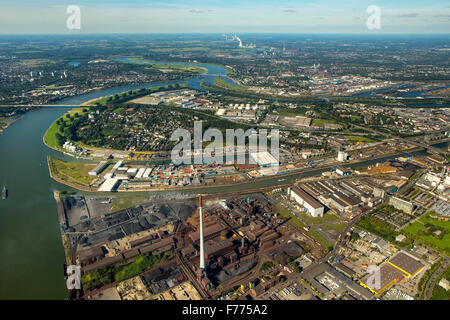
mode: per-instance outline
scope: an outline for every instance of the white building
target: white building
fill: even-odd
[[[439,283],[439,287],[440,286],[446,290],[449,290],[450,286],[450,284],[448,280],[444,278],[442,278]]]
[[[338,150],[338,155],[337,160],[341,162],[343,162],[347,160],[348,158],[348,153],[342,150],[340,150],[339,152]]]
[[[92,170],[88,172],[88,175],[93,176],[95,176],[101,173],[108,165],[109,164],[105,161],[101,161],[101,162],[97,164],[97,166],[92,169]]]
[[[322,204],[301,188],[294,187],[288,189],[288,195],[292,197],[294,199],[302,206],[306,208],[311,215],[311,216],[316,217],[323,217],[324,210],[324,206]]]
[[[258,165],[263,167],[266,166],[271,166],[278,165],[278,161],[273,155],[266,151],[262,152],[258,152],[252,153],[250,154],[252,158]]]
[[[103,192],[110,192],[114,191],[121,181],[121,179],[120,179],[116,177],[116,178],[105,179],[107,180],[102,184],[98,190],[98,191]]]

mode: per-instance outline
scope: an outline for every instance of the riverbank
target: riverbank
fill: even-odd
[[[1,122],[0,125],[1,125],[0,130],[0,135],[3,134],[4,131],[16,121],[18,120],[15,120],[11,122]]]
[[[65,210],[60,196],[59,191],[55,190],[53,192],[53,196],[56,202],[57,206],[57,212],[59,225],[64,225],[66,222],[65,214]],[[75,262],[72,258],[70,241],[67,235],[61,230],[61,239],[65,254],[66,259],[66,263],[68,266],[71,265],[75,264]]]
[[[59,176],[58,171],[51,157],[47,155],[47,165],[49,169],[49,172],[50,178],[61,184],[68,186],[72,188],[80,191],[91,192],[95,192],[96,190],[91,188],[90,186],[83,185],[79,183],[73,182],[68,181],[63,179]],[[94,168],[95,165],[90,166]]]
[[[343,164],[340,162],[334,162],[323,166],[319,166],[314,168],[300,169],[290,172],[245,180],[235,183],[230,183],[184,187],[173,187],[141,188],[137,190],[120,190],[116,193],[126,194],[127,193],[132,194],[150,192],[185,192],[189,193],[210,188],[213,193],[215,188],[238,188],[249,185],[250,190],[252,184],[256,185],[268,181],[272,181],[269,186],[273,187],[285,185],[287,183],[286,179],[293,181],[299,178],[303,175],[307,174],[311,175],[320,174],[337,166]],[[354,167],[371,162],[384,161],[404,155],[406,153],[423,151],[423,148],[414,148],[401,152],[395,152],[368,159],[355,160],[345,163],[345,166]],[[80,191],[87,191],[93,193],[105,194],[105,192],[100,192],[91,188],[88,189],[84,186],[78,189],[76,184],[64,182],[66,181],[59,179],[55,181],[65,184]],[[256,187],[253,189],[260,189]]]

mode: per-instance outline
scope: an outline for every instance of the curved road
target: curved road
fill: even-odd
[[[448,268],[450,264],[450,260],[449,258],[445,258],[445,260],[435,271],[430,277],[427,282],[422,296],[422,300],[431,300],[433,290],[438,280],[445,271]]]

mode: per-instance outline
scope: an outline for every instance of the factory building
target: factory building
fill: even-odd
[[[121,167],[123,165],[123,161],[121,160],[117,162],[113,167],[113,169],[114,171]]]
[[[259,166],[265,167],[266,166],[271,166],[278,165],[278,160],[272,155],[269,152],[265,151],[263,152],[252,153],[250,154],[252,158],[258,165]]]
[[[121,179],[117,178],[112,178],[106,179],[104,183],[102,184],[98,190],[98,191],[105,192],[111,192],[115,190],[117,188],[121,181]]]
[[[412,214],[412,213],[414,209],[414,205],[410,202],[396,197],[390,197],[389,200],[389,205],[390,205],[399,210],[401,210],[408,214]]]
[[[398,254],[388,261],[388,265],[389,264],[404,273],[408,277],[412,277],[416,275],[423,267],[423,265],[421,262],[407,254],[403,252],[398,253]]]
[[[399,270],[392,266],[388,264],[384,264],[379,270],[377,275],[373,274],[373,273],[366,276],[360,281],[360,285],[365,288],[378,295],[384,291],[390,286],[395,283],[397,283],[404,279],[404,275]]]
[[[228,229],[225,227],[220,223],[216,223],[212,225],[204,228],[204,235],[205,239],[208,239],[218,235],[222,231]],[[200,239],[200,231],[198,230],[194,232],[192,232],[188,235],[193,244],[194,243],[198,243]]]
[[[323,217],[324,210],[324,206],[304,190],[300,188],[296,187],[293,187],[288,189],[288,195],[292,197],[294,199],[301,205],[306,208],[311,215],[311,216],[316,217]]]
[[[88,172],[88,175],[93,176],[97,176],[99,174],[107,167],[108,163],[106,161],[102,161],[96,165],[92,170]]]
[[[337,167],[336,169],[336,173],[342,176],[352,175],[351,174],[351,170],[347,168]]]
[[[347,160],[348,160],[348,153],[343,150],[339,150],[341,151],[338,151],[338,155],[337,159],[339,162],[343,162]]]

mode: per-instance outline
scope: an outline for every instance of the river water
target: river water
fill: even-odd
[[[43,135],[52,122],[65,113],[70,108],[43,108],[26,114],[19,120],[6,129],[0,137],[0,188],[5,184],[10,192],[7,200],[0,200],[0,299],[66,299],[67,293],[63,273],[64,253],[58,226],[56,204],[53,195],[53,190],[75,191],[70,188],[53,181],[49,176],[46,160],[48,154],[62,158],[68,157],[46,147],[42,141]],[[212,84],[216,75],[226,75],[226,70],[218,66],[197,65],[208,68],[208,73],[186,80],[155,83],[106,89],[59,101],[56,105],[78,105],[92,99],[135,89],[162,86],[178,83],[185,83],[198,90],[202,81]]]
[[[63,273],[64,253],[58,226],[56,204],[52,194],[54,190],[75,191],[69,187],[60,184],[50,179],[46,161],[47,154],[63,159],[68,157],[45,146],[42,141],[43,135],[52,122],[70,109],[61,107],[55,108],[49,107],[30,112],[6,129],[0,137],[0,185],[6,185],[9,190],[8,200],[0,200],[0,299],[66,299],[67,293]],[[214,78],[218,75],[225,76],[226,70],[215,65],[195,65],[208,68],[208,74],[185,80],[112,88],[62,100],[57,104],[64,105],[77,105],[92,99],[136,89],[179,83],[187,83],[191,88],[200,89],[201,80],[213,85]],[[213,193],[242,190],[287,183],[299,177],[298,174],[283,179],[277,178],[235,186],[198,189],[194,192],[205,193]],[[301,175],[305,177],[320,173],[323,169]],[[367,164],[374,163],[370,160]]]

